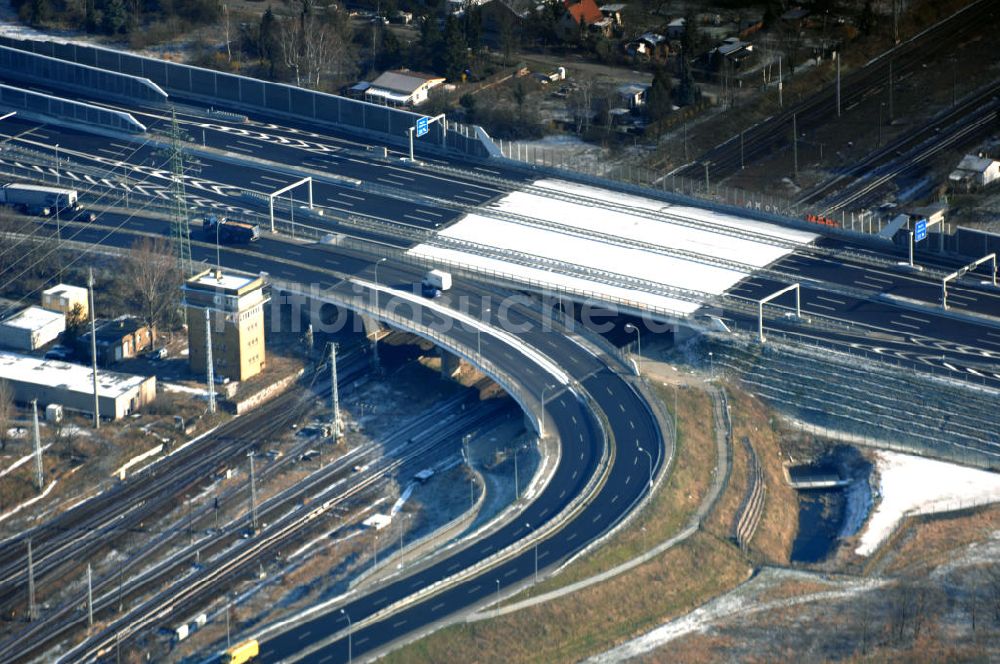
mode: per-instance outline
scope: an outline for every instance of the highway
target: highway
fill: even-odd
[[[404,307],[402,327],[445,329],[448,343],[513,375],[522,390],[537,402],[548,392],[546,417],[562,443],[559,464],[550,480],[516,519],[442,558],[342,605],[356,625],[352,638],[355,654],[374,653],[467,607],[483,604],[531,579],[536,551],[543,569],[569,558],[618,523],[647,492],[649,479],[664,463],[664,442],[648,405],[610,361],[575,343],[559,326],[546,328],[536,307],[524,302],[508,310],[509,338],[460,324],[454,309],[488,323],[492,316],[480,303],[483,296],[510,296],[510,290],[458,278],[454,289],[433,306]],[[205,124],[204,147],[244,154],[239,158],[203,149],[185,177],[188,190],[197,205],[260,214],[240,192],[275,190],[312,171],[318,174],[314,194],[330,215],[308,217],[310,225],[404,247],[457,219],[467,206],[482,205],[526,183],[529,173],[511,167],[455,161],[446,166],[429,161],[426,167],[384,159],[379,150],[276,122],[224,123],[182,112],[180,117],[197,141],[199,122]],[[834,323],[821,328],[768,311],[768,328],[812,335],[831,346],[878,343],[895,347],[915,368],[933,360],[989,381],[998,380],[995,357],[979,343],[993,338],[996,322],[940,315],[930,309],[932,280],[895,271],[886,255],[866,255],[866,248],[820,242],[771,267],[771,272],[746,279],[723,300],[723,319],[753,327],[756,299],[789,283],[783,276],[798,274],[815,282],[803,287],[806,316]],[[339,299],[360,295],[384,308],[412,292],[421,269],[392,259],[381,265],[376,284],[372,254],[265,237],[253,245],[222,248],[222,267],[267,273],[280,281],[320,287]],[[78,131],[17,120],[4,132],[34,131],[16,142],[48,156],[52,144],[73,163],[60,163],[60,176],[99,196],[126,186],[139,206],[150,198],[164,199],[171,179],[151,147],[98,139]],[[306,660],[346,659],[345,626],[335,611],[262,638],[264,661],[305,653]],[[65,224],[69,240],[127,248],[140,233],[167,234],[166,223],[102,212],[97,221]],[[994,292],[965,282],[966,310],[994,315]],[[194,259],[214,264],[216,248],[194,233]],[[550,523],[554,526],[534,548],[513,545]],[[887,293],[917,300],[920,312],[883,296]],[[574,501],[595,481],[595,493],[582,505]],[[104,169],[103,178],[85,174],[86,169]],[[351,217],[360,217],[374,225],[354,226]],[[841,273],[836,264],[852,262],[852,268]]]
[[[531,330],[522,334],[522,340],[543,351],[567,371],[594,400],[607,418],[616,441],[612,465],[598,495],[565,526],[539,545],[538,554],[543,568],[567,557],[613,526],[647,490],[650,471],[655,473],[663,459],[657,426],[646,406],[629,385],[557,330],[545,330],[536,318]],[[364,619],[366,608],[400,600],[414,589],[447,577],[505,547],[524,534],[522,521],[539,528],[558,514],[592,478],[602,454],[599,427],[590,409],[569,391],[553,389],[557,382],[528,358],[516,359],[517,351],[488,335],[481,335],[482,355],[501,365],[521,373],[525,387],[537,396],[548,388],[547,411],[550,426],[559,431],[564,450],[556,474],[518,520],[405,582],[380,589],[376,597],[362,598],[348,609],[357,620]],[[302,247],[301,263],[275,263],[263,253],[269,249],[263,240],[251,248],[261,251],[259,264],[273,274],[281,271],[303,283],[331,282],[331,262],[341,269],[362,267],[361,261],[338,257],[337,261],[325,250]],[[419,615],[436,619],[491,594],[468,591],[485,583],[474,578],[460,586],[464,602],[429,600]],[[380,282],[410,289],[419,275],[415,270],[381,266]],[[527,578],[523,554],[502,566],[502,587],[508,587]],[[451,329],[457,342],[474,349],[480,340],[475,332],[456,326]],[[526,307],[515,307],[509,313],[513,324],[527,323],[537,314]],[[475,303],[484,291],[457,283],[452,298],[465,294]],[[246,266],[242,254],[224,248],[223,266]],[[120,231],[103,240],[105,244],[129,245],[135,237]],[[426,308],[418,310],[427,325],[444,325],[437,311]],[[194,246],[196,259],[211,259],[214,252],[200,243]],[[372,638],[369,648],[385,644],[399,629]],[[291,647],[284,637],[276,637],[270,648],[284,652]],[[649,459],[637,449],[641,445],[653,455]],[[309,263],[326,263],[323,269],[310,267]],[[305,643],[295,637],[296,648]]]

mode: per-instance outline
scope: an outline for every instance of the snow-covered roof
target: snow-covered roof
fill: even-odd
[[[64,296],[70,299],[76,300],[87,297],[87,288],[60,283],[43,291],[43,295]]]
[[[443,82],[446,78],[430,74],[426,74],[405,70],[386,71],[371,82],[368,93],[373,95],[376,91],[370,88],[377,88],[407,95],[411,95],[423,86],[429,83],[433,84]]]
[[[628,83],[619,86],[617,89],[617,94],[624,96],[634,96],[643,93],[651,87],[651,85],[639,83]]]
[[[642,41],[647,43],[651,45],[651,46],[655,46],[667,40],[667,38],[659,33],[648,32],[641,35],[637,38],[637,41]]]
[[[689,315],[712,296],[721,294],[750,274],[751,269],[764,267],[793,251],[791,247],[774,245],[767,238],[784,240],[792,244],[806,244],[817,238],[815,234],[725,214],[558,180],[539,180],[534,186],[590,199],[594,202],[516,191],[497,200],[481,213],[471,213],[437,235],[489,248],[489,252],[478,252],[445,241],[424,243],[410,250],[416,256],[477,270],[505,274],[511,278],[548,287],[591,294],[594,299],[625,302],[634,307]],[[686,218],[722,229],[736,229],[765,236],[760,239],[738,236],[600,206],[601,201]],[[619,276],[612,285],[551,266],[556,262]],[[626,285],[635,279],[660,285],[654,293]],[[702,294],[701,300],[671,296],[671,289],[682,289]],[[711,262],[713,257],[746,265],[750,270],[741,270]],[[526,220],[489,216],[489,208]],[[652,245],[662,250],[627,245],[630,240]],[[680,252],[699,254],[699,258],[678,256]],[[522,260],[526,255],[537,260]]]
[[[188,285],[194,285],[218,289],[237,291],[249,285],[259,277],[248,277],[240,275],[223,273],[217,278],[215,271],[210,270],[193,278],[188,281]]]
[[[28,330],[38,330],[46,327],[54,323],[65,321],[65,315],[59,312],[55,312],[36,306],[30,306],[8,318],[0,322],[3,326],[18,328]]]
[[[970,171],[978,173],[983,173],[991,167],[995,163],[992,159],[980,157],[975,155],[965,155],[956,168],[959,170]]]
[[[93,374],[90,367],[54,360],[46,360],[5,351],[0,351],[0,380],[35,384],[43,387],[56,388],[72,392],[93,394]],[[98,395],[109,398],[118,398],[143,384],[149,378],[142,376],[106,371],[98,371]]]

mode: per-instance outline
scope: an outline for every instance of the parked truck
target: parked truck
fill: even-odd
[[[422,296],[432,298],[439,296],[441,293],[450,289],[452,284],[452,274],[434,268],[426,273],[421,283]]]
[[[47,216],[58,211],[80,212],[81,207],[78,201],[78,194],[77,190],[20,183],[7,183],[0,188],[0,203],[16,207],[28,214]]]
[[[259,225],[233,221],[210,213],[203,218],[203,230],[208,239],[213,240],[217,237],[220,243],[240,244],[252,242],[259,239]]]

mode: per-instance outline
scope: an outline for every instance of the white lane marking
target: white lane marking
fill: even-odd
[[[921,318],[907,314],[900,314],[900,317],[922,323],[930,323],[930,320]]]
[[[900,327],[905,327],[917,330],[921,329],[919,326],[899,321],[890,321],[889,325]]]
[[[425,210],[421,208],[415,208],[414,211],[419,213],[424,214],[430,215],[438,217],[443,217],[443,214],[428,210]]]
[[[403,217],[409,219],[420,222],[427,223],[434,223],[433,220],[428,219],[408,214],[404,214]]]
[[[836,308],[821,304],[815,303],[814,303],[810,305],[811,307],[824,309],[830,311],[836,311]]]
[[[476,198],[472,198],[456,194],[452,198],[478,204],[480,200]]]
[[[367,200],[363,197],[338,191],[336,194],[343,197],[357,200],[362,201]]]
[[[841,300],[822,295],[816,295],[817,299],[824,300],[824,301],[842,305],[846,304],[846,301]]]

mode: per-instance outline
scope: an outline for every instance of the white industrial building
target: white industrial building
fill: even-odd
[[[65,314],[38,307],[31,306],[0,322],[0,345],[10,348],[21,350],[36,350],[57,339],[60,334],[65,330]]]
[[[88,315],[89,310],[88,303],[88,292],[86,288],[61,283],[42,291],[42,308],[67,314],[71,312],[75,306],[80,305],[84,316]]]
[[[0,378],[11,386],[15,402],[28,403],[36,399],[42,408],[52,404],[59,404],[66,410],[92,414],[94,405],[93,374],[89,367],[53,360],[45,360],[0,350]],[[107,419],[119,419],[154,400],[156,395],[156,381],[154,376],[147,377],[114,372],[98,371],[98,397],[101,417]]]

